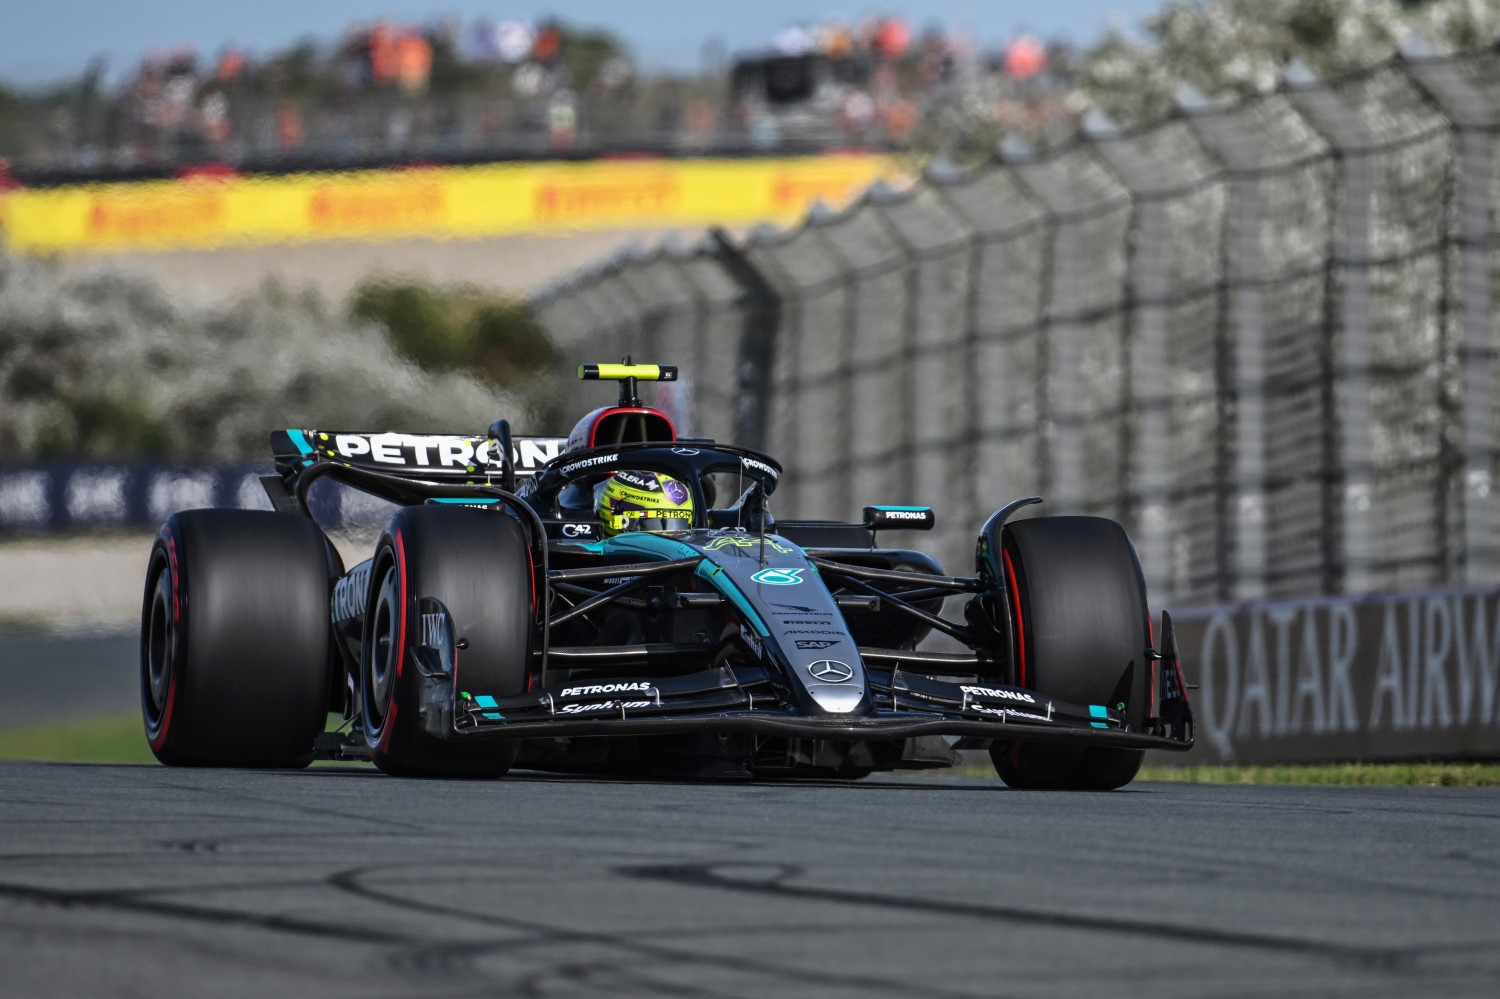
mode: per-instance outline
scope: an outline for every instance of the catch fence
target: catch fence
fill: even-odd
[[[1048,501],[1037,512],[1097,514],[1121,519],[1135,540],[1154,596],[1180,605],[1500,583],[1497,446],[1496,208],[1500,206],[1500,54],[1490,49],[1437,58],[1414,42],[1383,65],[1326,83],[1294,64],[1276,92],[1227,108],[1185,92],[1170,119],[1126,134],[1095,114],[1068,146],[1040,156],[1013,142],[977,170],[935,165],[905,191],[878,184],[844,212],[815,209],[800,226],[631,251],[542,290],[532,303],[567,356],[582,362],[633,356],[681,365],[685,381],[659,390],[683,432],[763,446],[788,468],[774,506],[781,517],[855,517],[866,503],[922,503],[938,508],[937,554],[953,572],[968,572],[977,525],[1006,499],[1039,493]]]

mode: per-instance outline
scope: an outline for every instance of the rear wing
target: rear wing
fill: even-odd
[[[433,481],[473,482],[476,478],[498,478],[503,474],[496,441],[486,436],[384,432],[321,431],[306,429],[274,430],[270,436],[277,471],[285,474],[319,463],[331,463],[392,476]],[[516,476],[528,477],[561,453],[568,439],[563,437],[513,437],[511,446]]]

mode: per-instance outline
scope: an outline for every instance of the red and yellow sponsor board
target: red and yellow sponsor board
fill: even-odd
[[[641,226],[746,225],[760,222],[789,223],[799,219],[817,198],[834,207],[846,203],[878,178],[895,179],[900,170],[890,158],[863,154],[798,158],[669,160],[651,159],[440,167],[267,177],[213,176],[178,180],[85,185],[12,191],[6,198],[3,233],[10,251],[24,253],[205,248],[328,239],[379,239],[412,236],[455,238]]]

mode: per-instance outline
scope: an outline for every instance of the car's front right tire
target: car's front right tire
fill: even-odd
[[[151,549],[143,598],[140,663],[143,720],[149,745],[156,758],[169,766],[304,767],[311,761],[316,736],[324,729],[328,711],[331,638],[328,611],[330,575],[326,543],[318,526],[308,519],[266,511],[205,509],[176,513],[165,521]]]

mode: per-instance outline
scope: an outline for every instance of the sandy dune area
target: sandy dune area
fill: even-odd
[[[200,301],[213,301],[254,291],[272,279],[291,292],[310,288],[331,302],[341,302],[356,285],[370,277],[383,275],[424,278],[433,281],[470,283],[497,291],[526,295],[557,278],[636,243],[651,248],[677,229],[636,229],[548,235],[525,235],[469,240],[402,239],[383,242],[326,242],[230,248],[206,251],[126,252],[59,257],[58,264],[65,273],[103,265],[149,276],[171,292]],[[703,229],[679,232],[688,240],[702,237]]]

